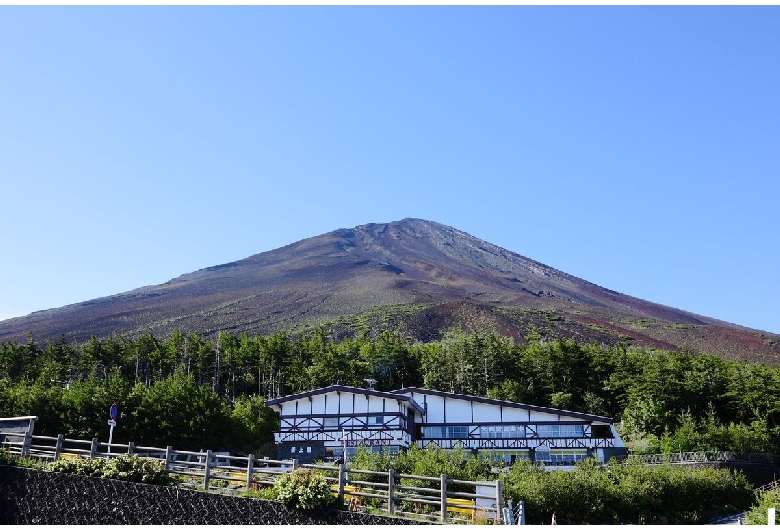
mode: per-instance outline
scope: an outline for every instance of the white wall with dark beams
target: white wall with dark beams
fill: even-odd
[[[342,386],[331,386],[299,394],[268,400],[266,404],[280,413],[281,429],[275,435],[279,458],[298,458],[302,463],[340,458],[345,449],[349,455],[360,446],[397,451],[408,447],[413,443],[423,447],[433,444],[448,450],[460,445],[476,454],[490,454],[511,463],[518,459],[542,461],[551,465],[569,465],[593,455],[604,462],[612,456],[627,453],[626,447],[613,427],[611,418],[532,405],[418,388],[409,388],[388,392]]]

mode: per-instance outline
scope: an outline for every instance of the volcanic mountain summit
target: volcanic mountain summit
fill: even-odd
[[[572,337],[581,341],[614,344],[618,342],[672,350],[713,353],[728,358],[740,358],[776,363],[780,353],[780,337],[616,293],[499,247],[447,226],[417,218],[341,229],[233,262],[186,274],[165,283],[0,322],[0,341],[25,340],[31,331],[36,340],[64,337],[81,341],[113,335],[132,336],[147,332],[166,337],[174,328],[208,337],[222,331],[268,334],[278,331],[301,331],[307,327],[324,325],[336,333],[358,322],[376,332],[391,328],[420,340],[438,339],[450,329],[493,329],[523,342],[528,335],[541,338]]]

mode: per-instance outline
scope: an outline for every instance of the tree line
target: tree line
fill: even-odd
[[[263,400],[334,384],[362,387],[371,379],[379,391],[415,386],[611,416],[620,424],[621,434],[635,452],[671,452],[695,450],[726,450],[780,453],[780,368],[760,364],[726,360],[712,355],[650,350],[621,345],[608,347],[560,339],[519,344],[494,332],[453,332],[434,342],[417,342],[394,332],[333,337],[323,326],[295,336],[285,333],[252,336],[223,332],[217,340],[205,340],[196,333],[173,332],[164,340],[149,333],[135,338],[115,337],[76,343],[61,339],[40,344],[31,336],[28,341],[0,343],[0,416],[39,415],[36,434],[88,437],[104,435],[108,406],[116,402],[121,410],[114,440],[173,445],[180,448],[257,447],[272,440],[276,420]]]

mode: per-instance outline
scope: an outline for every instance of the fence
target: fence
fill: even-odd
[[[163,448],[101,442],[96,438],[91,440],[68,439],[61,435],[56,437],[0,432],[0,440],[14,454],[45,460],[58,460],[64,458],[112,458],[127,454],[165,460],[167,473],[193,478],[206,490],[254,490],[273,485],[280,475],[290,473],[299,468],[305,468],[320,471],[330,485],[332,492],[354,511],[378,510],[395,516],[427,519],[444,523],[465,520],[500,523],[502,519],[502,484],[500,480],[486,482],[454,480],[444,475],[432,477],[403,474],[390,470],[384,472],[350,469],[343,466],[305,464],[301,466],[297,460],[258,459],[252,454],[246,457],[222,454],[209,451],[198,452],[175,450],[170,446]]]
[[[304,463],[303,467],[323,472],[333,491],[349,505],[350,509],[361,510],[368,508],[378,509],[397,516],[430,519],[446,522],[471,520],[485,522],[492,520],[497,523],[502,520],[502,481],[466,481],[451,479],[443,474],[438,477],[422,476],[398,473],[391,469],[387,471],[375,471],[350,469],[341,464],[337,467]]]
[[[695,452],[687,452],[641,455],[631,455],[622,458],[628,462],[638,462],[644,464],[692,463],[715,462],[735,462],[758,463],[773,463],[772,455],[768,453],[744,453],[725,451],[697,451]]]

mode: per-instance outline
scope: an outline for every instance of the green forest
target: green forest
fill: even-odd
[[[412,386],[483,396],[613,417],[630,449],[636,453],[721,450],[780,453],[780,368],[754,363],[728,361],[715,356],[641,349],[627,346],[605,347],[566,340],[533,340],[524,345],[493,333],[451,333],[436,342],[414,342],[392,332],[335,337],[321,327],[299,335],[246,336],[223,332],[215,342],[176,330],[165,340],[148,334],[135,338],[92,339],[80,344],[61,339],[40,344],[35,341],[0,343],[0,417],[38,415],[35,434],[106,439],[108,407],[115,402],[120,410],[113,441],[196,450],[204,448],[270,452],[277,418],[264,404],[265,399],[335,384],[364,387],[366,378],[376,380],[375,389],[386,390]]]

